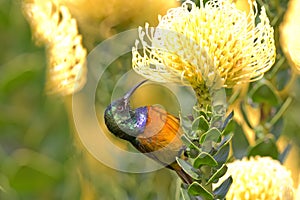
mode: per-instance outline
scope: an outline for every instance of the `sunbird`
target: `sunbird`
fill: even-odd
[[[184,145],[181,139],[183,132],[180,126],[180,119],[166,112],[161,106],[155,105],[145,106],[134,109],[131,109],[130,104],[130,98],[135,91],[148,80],[144,80],[131,89],[122,97],[112,102],[106,109],[104,114],[105,124],[110,132],[117,137],[129,142],[139,151],[145,154],[156,161],[170,169],[175,170],[184,183],[191,184],[193,180],[188,174],[183,171],[176,161],[176,157],[183,157]]]

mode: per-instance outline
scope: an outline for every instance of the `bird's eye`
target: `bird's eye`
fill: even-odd
[[[118,107],[117,105],[117,110],[120,111],[124,110],[123,109],[123,106],[119,105]]]

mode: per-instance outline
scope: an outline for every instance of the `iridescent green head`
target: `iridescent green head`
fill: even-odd
[[[142,132],[144,128],[146,121],[146,115],[147,111],[146,107],[139,108],[133,111],[130,106],[130,98],[137,88],[147,81],[146,79],[138,84],[129,91],[121,98],[118,99],[113,102],[106,108],[104,116],[105,123],[110,132],[116,136],[125,140],[131,141],[135,140],[136,136]]]

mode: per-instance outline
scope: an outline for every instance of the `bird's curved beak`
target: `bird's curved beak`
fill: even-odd
[[[145,80],[139,83],[131,89],[125,94],[123,98],[124,98],[124,99],[128,104],[129,100],[129,99],[136,90],[137,88],[141,86],[141,85],[147,81],[148,80]]]

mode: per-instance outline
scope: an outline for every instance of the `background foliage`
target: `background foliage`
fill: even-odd
[[[44,49],[36,47],[32,41],[30,29],[21,12],[21,0],[0,0],[0,43],[1,47],[0,60],[0,193],[0,199],[146,199],[174,199],[177,194],[173,194],[177,184],[175,174],[166,169],[151,173],[139,174],[130,174],[116,171],[105,166],[96,160],[84,149],[70,125],[68,117],[68,99],[46,96],[44,91],[46,64]],[[282,133],[293,142],[294,150],[293,156],[297,155],[297,149],[300,145],[299,131],[300,127],[299,119],[300,105],[300,82],[298,79],[293,90],[294,101],[284,116],[284,128]],[[117,80],[120,73],[125,72],[130,69],[130,60],[125,56],[114,63],[110,72],[111,82],[106,84],[105,94],[109,94],[112,90],[113,80]],[[290,166],[295,173],[299,173],[299,160],[294,160]],[[99,97],[96,101],[102,109],[109,97],[109,95],[103,99]],[[127,22],[118,27],[118,31],[126,30],[131,22]],[[283,74],[282,81],[287,80],[288,76]],[[100,42],[101,38],[92,40]]]

